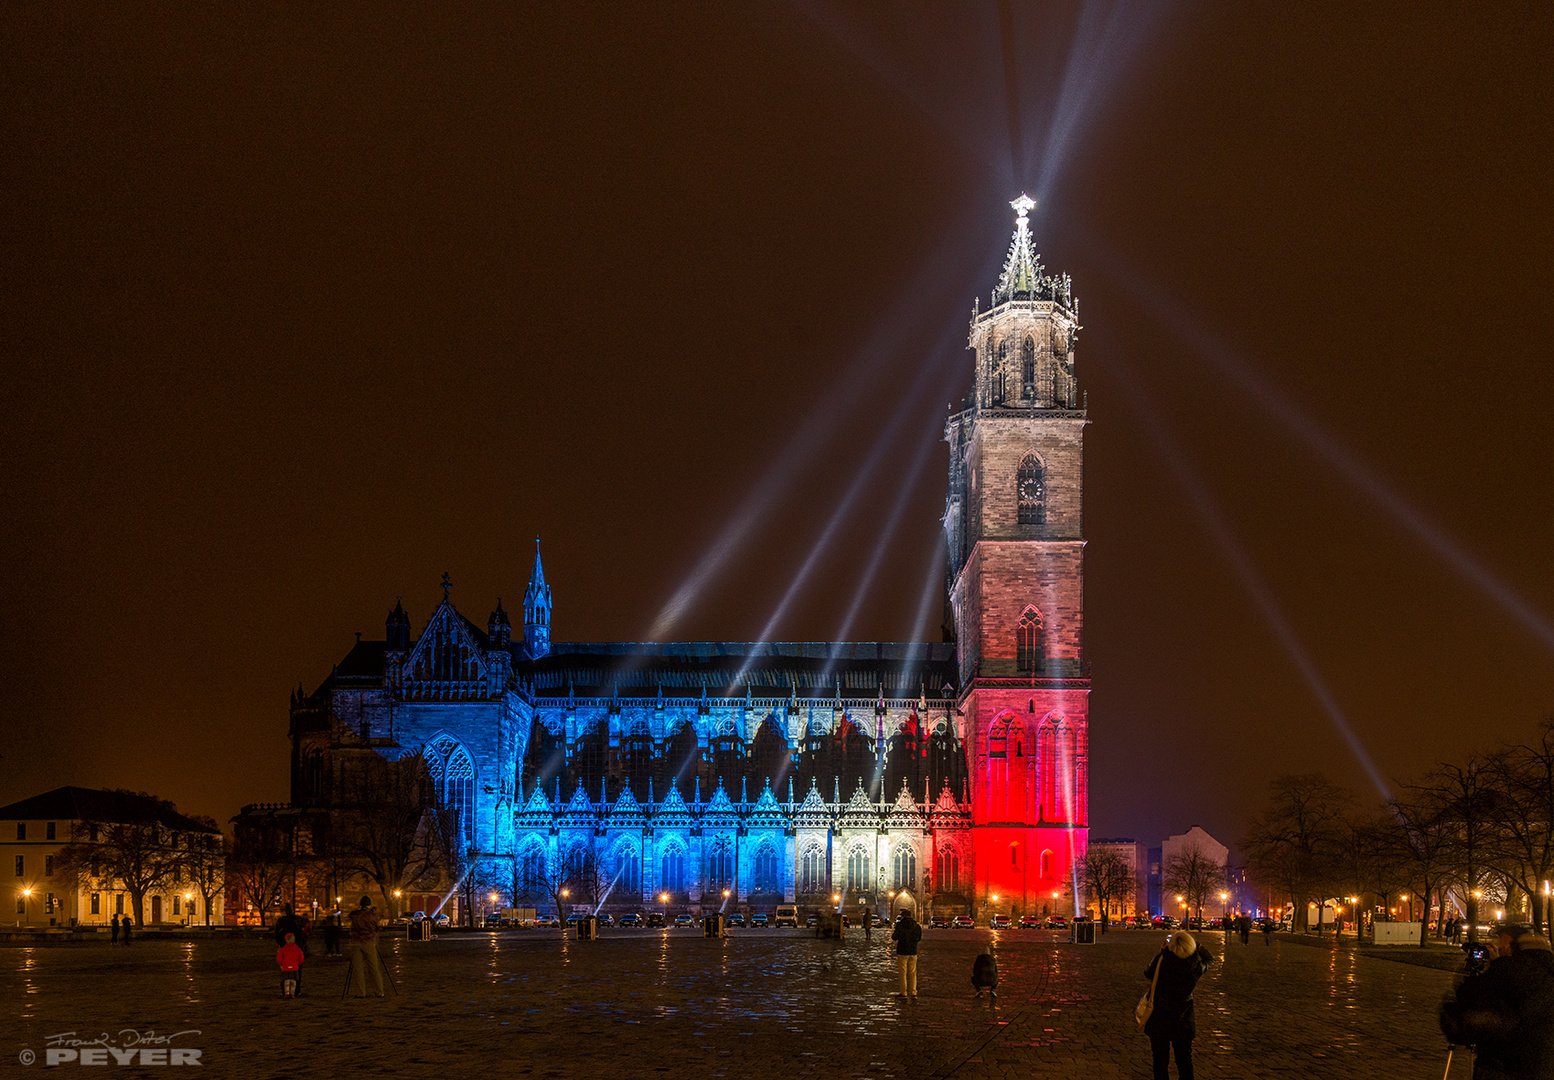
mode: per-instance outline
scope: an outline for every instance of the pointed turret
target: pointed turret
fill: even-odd
[[[506,647],[510,641],[511,629],[510,619],[503,606],[500,598],[498,598],[496,608],[491,614],[488,621],[488,632],[492,648],[502,649]]]
[[[524,601],[524,637],[526,650],[530,658],[537,659],[548,654],[550,650],[550,634],[552,603],[550,587],[546,584],[539,548],[539,539],[537,536],[535,558]]]
[[[397,597],[396,606],[389,614],[386,621],[386,649],[390,652],[407,652],[410,647],[410,621],[402,606],[402,602]]]

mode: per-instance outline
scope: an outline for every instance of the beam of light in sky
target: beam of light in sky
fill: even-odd
[[[1264,619],[1383,799],[1390,799],[1389,789],[1366,749],[1256,567],[1240,543],[1209,491],[1157,414],[1127,362],[1114,354],[1107,358],[1117,382],[1172,475],[1184,489],[1210,535],[1229,564],[1240,584],[1256,605]]]
[[[862,490],[882,460],[908,416],[917,409],[919,400],[930,387],[937,389],[941,380],[933,378],[946,368],[960,363],[961,355],[952,349],[948,362],[945,356],[932,354],[922,366],[845,492],[785,593],[756,640],[757,645],[770,641],[777,626],[802,589]],[[756,651],[752,650],[732,681],[735,685],[742,680],[756,659]]]
[[[1039,205],[1046,205],[1069,155],[1081,135],[1142,45],[1168,4],[1163,0],[1084,0],[1059,92],[1038,161],[1013,158],[1022,175],[1014,179],[1021,181],[1037,170],[1037,178],[1032,194]],[[1037,140],[1025,140],[1026,154],[1036,153]]]
[[[925,651],[925,638],[936,598],[942,603],[946,578],[945,563],[947,555],[943,529],[938,532],[938,540],[930,557],[923,583],[912,631],[906,640],[908,644],[902,666],[903,674],[909,673],[915,666]],[[925,698],[930,688],[937,694],[940,688],[921,686],[919,691]]]
[[[955,221],[945,234],[932,256],[924,261],[911,282],[901,290],[869,339],[841,375],[832,391],[821,395],[815,407],[751,489],[712,544],[659,613],[645,638],[649,641],[667,641],[676,626],[797,476],[841,425],[856,395],[877,386],[887,363],[907,353],[921,322],[948,309],[942,299],[971,279],[986,256],[966,239],[973,234],[969,221]]]
[[[942,440],[942,429],[926,426],[917,440],[917,449],[902,479],[887,517],[879,529],[877,540],[863,574],[859,579],[846,614],[832,640],[838,642],[846,641],[852,625],[861,609],[887,550],[895,537],[895,531],[901,516],[915,491],[918,478],[931,452]],[[936,401],[954,390],[957,385],[966,381],[965,374],[959,365],[951,364],[946,367],[948,377],[942,380],[930,401]],[[929,355],[937,355],[950,346],[953,340],[964,331],[953,323],[939,338]],[[830,674],[836,660],[834,654],[826,666],[822,680]]]
[[[1003,64],[1007,119],[1009,135],[1011,165],[1025,161],[1023,145],[1015,34],[1012,0],[998,0],[998,12],[1001,50]],[[1020,177],[1015,177],[1011,167],[1011,179],[1017,187]]]
[[[1459,545],[1443,529],[1415,507],[1378,474],[1229,348],[1188,317],[1183,309],[1143,281],[1140,275],[1109,254],[1105,256],[1111,275],[1186,344],[1256,402],[1444,562],[1460,574],[1550,648],[1554,650],[1554,625]]]

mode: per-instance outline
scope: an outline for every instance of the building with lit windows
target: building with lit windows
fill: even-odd
[[[655,907],[767,907],[779,903],[1015,913],[1083,910],[1073,871],[1086,849],[1089,670],[1083,654],[1082,434],[1086,419],[1075,377],[1076,307],[1067,276],[1047,276],[1031,243],[1028,199],[1021,197],[1007,261],[986,312],[975,307],[969,329],[970,392],[946,422],[949,451],[945,643],[565,643],[553,640],[552,595],[537,551],[517,628],[499,599],[482,626],[458,612],[445,574],[442,601],[417,634],[401,604],[388,615],[382,640],[358,640],[314,691],[298,689],[291,706],[292,798],[286,806],[250,806],[236,819],[239,834],[279,829],[292,849],[321,857],[330,814],[351,800],[353,761],[422,755],[432,801],[457,818],[459,832],[495,883],[513,877],[502,868],[561,863],[585,853],[609,883],[588,900],[619,911]],[[406,911],[441,902],[427,889],[399,903]],[[307,886],[322,896],[341,888],[334,880]]]

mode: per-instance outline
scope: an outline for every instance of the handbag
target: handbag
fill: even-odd
[[[1153,998],[1163,963],[1165,950],[1162,948],[1162,953],[1156,962],[1156,968],[1150,988],[1140,1000],[1135,1010],[1135,1018],[1138,1025],[1143,1026],[1153,1013]]]

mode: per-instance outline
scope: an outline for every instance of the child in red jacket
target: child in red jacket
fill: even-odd
[[[285,935],[285,942],[277,952],[277,961],[281,969],[283,996],[289,998],[301,995],[301,968],[304,958],[304,954],[300,946],[296,944],[294,935],[289,933]]]

